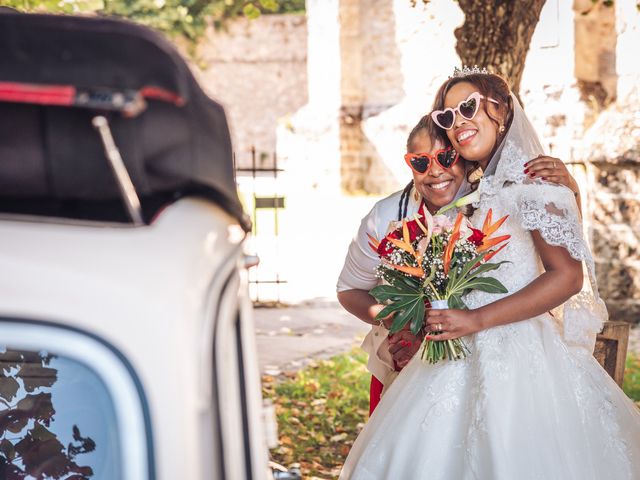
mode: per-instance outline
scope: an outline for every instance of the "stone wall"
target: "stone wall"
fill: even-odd
[[[428,112],[437,89],[459,62],[453,32],[465,18],[454,0],[432,0],[426,6],[420,2],[413,8],[407,0],[340,0],[341,119],[341,185],[345,192],[384,194],[400,187],[410,179],[410,174],[403,166],[401,157],[409,131],[424,113]],[[617,79],[615,65],[616,32],[612,31],[615,20],[614,9],[598,6],[586,15],[581,14],[592,6],[590,0],[579,0],[574,3],[562,0],[547,0],[532,40],[521,84],[521,96],[528,114],[543,139],[547,152],[571,162],[574,143],[602,109],[615,98]],[[601,101],[594,108],[589,104],[595,97]],[[322,40],[310,38],[310,42]]]
[[[640,44],[640,14],[632,2],[615,2],[614,7],[592,11],[585,17],[594,16],[601,19],[600,28],[595,20],[591,20],[592,37],[599,37],[601,41],[592,43],[599,61],[597,75],[594,79],[615,95],[613,103],[601,111],[595,111],[595,122],[576,143],[576,157],[584,162],[590,180],[587,193],[587,217],[601,295],[607,304],[611,319],[640,323],[640,68],[637,49]],[[608,33],[603,33],[603,25],[607,25]],[[612,22],[615,39],[611,39]]]
[[[640,323],[640,112],[640,94],[635,92],[608,108],[586,134],[583,154],[587,167],[594,182],[589,192],[590,230],[600,292],[607,305],[611,319]]]
[[[574,9],[576,13],[575,24],[576,49],[575,54],[575,72],[582,95],[582,99],[593,110],[599,110],[608,105],[617,98],[616,46],[617,40],[615,7],[607,7],[601,2],[594,5],[590,0],[579,0],[575,2]]]
[[[420,2],[413,8],[408,0],[340,0],[340,22],[342,101],[341,120],[341,184],[344,191],[354,193],[386,194],[406,184],[412,178],[402,159],[409,131],[428,110],[437,88],[459,62],[455,50],[454,28],[462,21],[462,12],[453,0],[432,0],[426,6]]]
[[[246,164],[250,157],[248,153],[254,145],[258,153],[258,159],[271,159],[271,155],[276,149],[276,132],[279,122],[286,124],[287,118],[307,102],[307,26],[306,17],[302,15],[264,15],[255,20],[240,19],[231,23],[226,30],[216,31],[211,29],[197,52],[202,67],[198,77],[208,92],[225,106],[232,132],[233,142],[239,164]]]
[[[453,30],[463,22],[463,16],[455,0],[432,0],[412,8],[408,0],[307,0],[307,17],[264,17],[253,23],[241,22],[231,25],[230,36],[213,32],[202,56],[211,63],[204,73],[206,87],[227,106],[233,129],[236,151],[254,146],[265,151],[275,146],[285,169],[281,184],[288,205],[281,214],[284,258],[306,258],[305,262],[292,261],[284,273],[290,300],[315,296],[338,276],[340,257],[333,264],[321,255],[306,255],[307,250],[338,251],[349,242],[337,234],[351,231],[373,200],[364,199],[352,217],[341,203],[339,216],[334,209],[341,192],[386,194],[406,184],[411,174],[402,161],[408,131],[430,107],[435,91],[458,63]],[[584,220],[594,251],[601,293],[614,320],[640,321],[640,153],[639,101],[630,94],[640,78],[637,49],[640,44],[640,16],[633,1],[616,1],[614,7],[593,6],[591,0],[547,0],[527,57],[521,87],[521,99],[548,152],[571,164],[582,188]],[[322,245],[313,244],[307,232],[317,230],[319,225],[331,225],[333,235],[321,235]],[[314,271],[315,286],[311,287],[308,271]]]

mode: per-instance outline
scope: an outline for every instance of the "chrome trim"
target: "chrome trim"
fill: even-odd
[[[105,150],[105,154],[111,166],[115,176],[127,210],[134,224],[139,226],[145,224],[143,219],[140,201],[122,158],[113,138],[107,119],[101,115],[97,115],[92,120],[92,125],[98,132],[102,141]]]
[[[256,266],[260,263],[260,258],[256,255],[251,255],[245,254],[243,257],[243,261],[242,265],[244,269],[249,269]]]

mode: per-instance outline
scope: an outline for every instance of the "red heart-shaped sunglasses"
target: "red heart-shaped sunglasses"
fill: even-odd
[[[459,154],[452,146],[437,151],[433,154],[427,153],[407,153],[404,157],[407,164],[413,171],[419,174],[425,174],[427,171],[435,160],[443,169],[448,169],[452,168],[459,158]]]

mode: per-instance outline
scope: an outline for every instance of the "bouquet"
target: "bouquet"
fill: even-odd
[[[467,309],[462,297],[474,290],[492,293],[507,293],[507,289],[496,279],[484,275],[507,262],[489,263],[487,262],[507,245],[510,234],[490,238],[506,220],[506,216],[492,223],[492,210],[489,210],[481,230],[473,228],[466,218],[459,212],[454,224],[444,215],[431,216],[426,210],[422,215],[416,214],[412,220],[404,220],[380,241],[369,235],[370,247],[379,255],[381,262],[377,268],[377,274],[387,284],[377,286],[369,292],[377,301],[387,304],[375,318],[379,320],[394,314],[390,333],[404,329],[407,324],[414,335],[424,330],[425,307]],[[467,356],[468,349],[461,338],[447,341],[427,340],[423,346],[422,359],[434,363],[444,359],[457,360]],[[440,332],[426,332],[436,337]]]

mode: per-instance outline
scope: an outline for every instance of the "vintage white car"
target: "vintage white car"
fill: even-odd
[[[236,193],[228,128],[222,108],[202,93],[181,57],[159,35],[130,23],[106,19],[1,13],[0,18],[0,338],[0,478],[140,480],[153,479],[271,479],[263,425],[261,393],[246,269],[255,260],[243,254],[243,241],[249,228]]]

